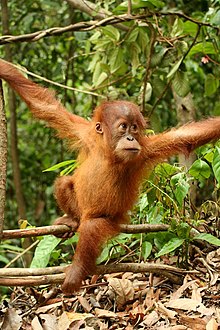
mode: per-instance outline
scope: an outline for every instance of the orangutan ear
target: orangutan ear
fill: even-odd
[[[103,130],[102,125],[100,122],[97,122],[95,126],[96,132],[100,134],[103,134]]]

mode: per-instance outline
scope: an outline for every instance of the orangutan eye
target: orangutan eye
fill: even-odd
[[[127,124],[125,123],[121,123],[119,126],[120,129],[126,130],[127,128]]]
[[[131,127],[132,131],[136,132],[138,128],[136,124],[133,124]]]

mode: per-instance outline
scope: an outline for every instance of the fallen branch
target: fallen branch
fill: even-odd
[[[69,226],[62,225],[56,226],[58,225],[54,225],[50,226],[41,227],[33,228],[22,229],[10,230],[4,230],[2,235],[2,239],[13,239],[17,238],[34,237],[48,235],[52,235],[63,234],[67,232],[71,232],[73,230],[68,227]],[[139,224],[141,225],[121,225],[121,232],[126,233],[146,233],[151,232],[166,231],[170,228],[168,227],[170,226],[161,224],[159,225],[143,224]],[[76,226],[74,232],[78,230]]]
[[[64,271],[69,266],[61,267],[35,268],[22,268],[0,269],[0,285],[7,286],[36,286],[50,284],[59,284],[63,282],[65,277]],[[178,283],[182,282],[184,275],[190,273],[197,273],[197,271],[188,271],[177,268],[172,266],[159,264],[149,263],[143,263],[139,264],[133,263],[126,263],[122,264],[116,264],[97,266],[95,273],[99,275],[106,274],[122,272],[145,273],[152,273],[161,274],[170,279],[173,283]]]

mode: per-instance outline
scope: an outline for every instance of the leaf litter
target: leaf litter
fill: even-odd
[[[9,300],[2,300],[0,308],[0,330],[61,330],[96,329],[107,330],[123,329],[128,330],[133,329],[166,330],[220,330],[220,248],[205,255],[197,254],[191,266],[199,272],[195,274],[187,274],[184,279],[182,285],[173,284],[170,280],[158,275],[127,272],[127,273],[106,274],[100,277],[94,276],[84,284],[80,292],[70,297],[64,296],[59,287],[21,288],[14,289]],[[175,258],[163,256],[161,263],[174,263]]]

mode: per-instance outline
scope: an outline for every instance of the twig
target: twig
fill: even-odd
[[[12,63],[12,65],[18,69],[20,71],[24,72],[24,73],[34,77],[51,84],[56,86],[81,93],[88,94],[94,96],[95,96],[102,98],[106,98],[103,95],[99,94],[89,91],[79,89],[72,87],[67,86],[53,81],[41,76],[29,71],[21,66],[16,65]]]
[[[9,268],[12,264],[20,258],[34,247],[39,244],[39,242],[41,241],[37,240],[34,242],[24,250],[20,253],[8,263],[5,267],[5,268]]]

